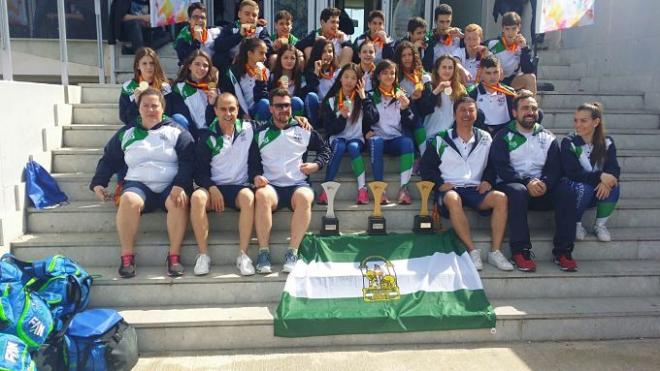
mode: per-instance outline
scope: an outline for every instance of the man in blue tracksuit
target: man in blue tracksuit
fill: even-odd
[[[565,182],[560,182],[561,168],[559,145],[554,135],[537,123],[538,119],[538,105],[531,92],[522,90],[513,101],[513,119],[509,125],[497,134],[491,147],[490,157],[498,178],[496,189],[503,191],[508,196],[508,212],[509,238],[513,261],[521,271],[533,272],[537,268],[531,257],[531,246],[527,216],[527,210],[546,210],[555,209],[555,230],[553,255],[554,261],[563,271],[576,271],[577,265],[571,256],[575,238],[576,208],[576,197]]]

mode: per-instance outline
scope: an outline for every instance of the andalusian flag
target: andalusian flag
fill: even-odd
[[[452,230],[439,235],[391,234],[383,236],[351,235],[324,237],[307,234],[299,250],[299,260],[287,280],[283,294],[275,315],[275,336],[288,337],[345,334],[491,328],[495,327],[495,314],[485,295],[480,278],[465,248]]]

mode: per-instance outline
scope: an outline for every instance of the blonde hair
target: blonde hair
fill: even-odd
[[[464,33],[471,32],[476,32],[478,33],[480,38],[483,38],[483,31],[482,27],[477,24],[475,24],[474,23],[466,26],[464,30]]]

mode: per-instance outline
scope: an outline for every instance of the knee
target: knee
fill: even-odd
[[[511,183],[506,185],[505,185],[503,190],[506,195],[510,201],[515,202],[527,202],[528,198],[528,192],[526,186],[519,183]]]
[[[254,200],[255,204],[257,207],[262,206],[267,208],[271,206],[272,201],[271,192],[268,188],[264,187],[257,189],[254,196]]]
[[[344,153],[346,149],[346,144],[345,140],[341,139],[335,139],[332,144],[333,149],[333,153],[336,155],[340,155]]]
[[[462,210],[462,202],[460,197],[457,192],[453,191],[449,191],[444,195],[443,199],[443,203],[448,209],[453,210],[461,208]]]
[[[349,154],[352,158],[354,158],[360,155],[361,151],[361,146],[359,142],[354,141],[347,143],[347,150]]]
[[[306,209],[310,209],[313,201],[313,192],[306,188],[299,188],[293,195],[292,200],[292,204],[295,210],[302,208]]]
[[[130,192],[126,192],[121,195],[120,199],[120,203],[119,208],[124,209],[136,211],[140,211],[144,204],[144,200],[138,195],[134,193]]]
[[[317,94],[313,92],[309,92],[306,96],[305,98],[305,102],[308,106],[313,105],[318,105],[319,103],[319,98]]]
[[[255,196],[253,192],[246,188],[245,188],[239,192],[237,196],[237,204],[241,210],[249,210],[254,208]]]
[[[191,206],[192,210],[204,210],[206,207],[208,200],[208,194],[203,190],[199,189],[192,194],[191,199]]]
[[[503,192],[497,191],[493,191],[492,193],[494,200],[495,208],[498,209],[505,209],[507,208],[508,200],[507,196]]]
[[[403,137],[403,139],[401,143],[401,152],[404,153],[412,153],[414,150],[414,145],[412,139],[408,137]]]
[[[304,108],[304,104],[301,98],[297,97],[293,97],[291,101],[292,102],[292,106],[293,114],[297,116],[302,115],[303,115]]]

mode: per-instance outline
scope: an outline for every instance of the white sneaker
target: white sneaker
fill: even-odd
[[[599,241],[606,242],[607,242],[611,241],[611,237],[610,233],[605,225],[595,225],[594,228],[594,233],[597,237]]]
[[[583,227],[582,223],[576,223],[576,234],[575,236],[576,240],[581,241],[585,239],[587,233],[584,227]]]
[[[251,260],[247,254],[241,253],[236,259],[236,266],[238,270],[239,270],[241,275],[246,276],[253,275],[255,274],[255,270]]]
[[[469,252],[469,254],[474,265],[477,270],[480,271],[483,269],[483,264],[481,258],[481,253],[479,249],[473,249],[473,250]]]
[[[199,276],[208,274],[210,270],[211,260],[209,256],[205,254],[199,254],[196,259],[196,261],[194,269],[194,275],[195,275]]]
[[[513,266],[499,250],[491,252],[489,251],[487,261],[492,265],[503,271],[511,271],[515,268]]]

